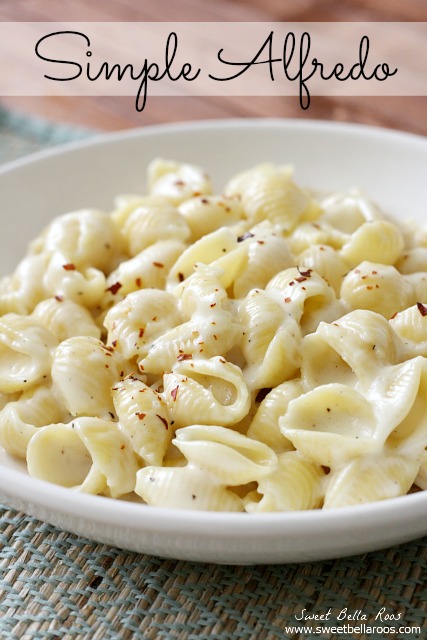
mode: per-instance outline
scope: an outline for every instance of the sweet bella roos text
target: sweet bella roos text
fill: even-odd
[[[254,66],[265,65],[271,82],[280,81],[279,72],[288,82],[297,82],[300,106],[304,110],[309,108],[311,100],[308,83],[315,75],[323,81],[336,80],[342,82],[362,79],[382,82],[398,73],[398,68],[392,69],[385,61],[374,65],[368,61],[370,45],[369,37],[365,35],[361,37],[357,54],[357,61],[352,65],[346,67],[341,61],[329,67],[315,57],[310,58],[311,38],[309,33],[305,31],[298,37],[291,31],[284,38],[280,57],[274,54],[275,32],[271,31],[256,53],[246,61],[225,59],[223,47],[217,52],[217,61],[228,68],[233,67],[233,74],[221,76],[208,73],[206,77],[215,82],[224,82],[231,81],[245,74]],[[122,64],[105,61],[97,65],[88,60],[85,65],[75,60],[67,60],[49,57],[44,53],[48,40],[56,39],[55,44],[58,45],[58,39],[65,35],[78,37],[82,47],[86,47],[84,54],[88,59],[93,55],[90,38],[80,31],[58,31],[46,35],[39,39],[35,46],[35,53],[39,59],[52,65],[60,66],[60,76],[44,74],[45,78],[52,81],[67,82],[82,77],[91,82],[110,80],[121,82],[125,78],[139,83],[136,94],[135,107],[138,112],[143,111],[147,103],[149,82],[160,82],[165,79],[175,82],[180,80],[192,82],[200,76],[202,69],[189,62],[180,63],[176,60],[178,49],[178,35],[172,31],[166,38],[163,63],[151,62],[146,57],[140,67],[130,63]]]

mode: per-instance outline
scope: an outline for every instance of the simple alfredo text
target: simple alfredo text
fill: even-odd
[[[370,59],[370,43],[368,35],[363,35],[360,40],[354,63],[346,66],[343,62],[328,65],[312,55],[312,38],[306,30],[299,36],[292,32],[288,32],[281,42],[274,31],[270,31],[266,38],[246,60],[234,60],[227,56],[223,47],[218,51],[216,63],[224,73],[212,73],[189,61],[182,62],[179,58],[179,41],[177,33],[171,30],[164,43],[164,58],[160,61],[151,61],[146,56],[140,64],[105,61],[94,63],[89,59],[93,56],[91,40],[84,32],[65,30],[50,33],[39,39],[35,46],[35,53],[38,58],[49,65],[45,78],[51,81],[68,82],[81,78],[93,83],[99,80],[119,82],[126,78],[137,83],[135,105],[136,111],[143,111],[147,103],[149,83],[163,80],[193,82],[202,74],[206,74],[211,82],[230,82],[250,72],[251,68],[263,66],[271,82],[286,82],[297,83],[300,107],[305,110],[309,108],[311,99],[309,87],[309,82],[315,77],[324,81],[334,80],[344,82],[362,80],[383,82],[397,73],[399,68],[391,68],[387,62],[373,63]],[[47,45],[60,47],[63,36],[79,39],[80,60],[73,60],[51,57],[46,50]],[[86,61],[82,61],[83,55]]]

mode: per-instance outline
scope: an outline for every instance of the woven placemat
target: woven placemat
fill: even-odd
[[[237,567],[168,560],[121,550],[70,534],[4,506],[0,508],[0,640],[77,639],[108,640],[141,638],[151,640],[163,639],[192,640],[252,640],[324,638],[399,639],[427,637],[427,619],[426,612],[427,538],[386,550],[337,560],[303,564]],[[12,159],[29,152],[79,137],[88,133],[19,116],[0,109],[0,162]],[[316,621],[299,619],[312,614],[324,616],[325,620]],[[328,630],[332,625],[341,626],[341,630]]]

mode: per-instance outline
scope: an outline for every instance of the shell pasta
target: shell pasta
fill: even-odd
[[[391,219],[357,189],[320,195],[296,184],[292,167],[260,164],[234,176],[216,193],[204,168],[158,158],[148,166],[146,193],[118,195],[110,213],[88,208],[59,215],[33,242],[13,273],[0,279],[0,444],[10,455],[25,459],[30,476],[73,490],[171,508],[257,513],[335,508],[388,499],[427,488],[427,247],[424,231]]]

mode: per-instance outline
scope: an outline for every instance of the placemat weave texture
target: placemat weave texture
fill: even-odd
[[[222,640],[267,640],[277,638],[359,638],[363,639],[398,638],[427,638],[426,604],[427,538],[386,550],[339,560],[303,564],[237,567],[168,560],[125,551],[75,536],[4,506],[0,508],[0,640],[76,639],[107,640],[142,638],[149,639],[202,640],[216,638]],[[80,137],[89,133],[30,119],[0,109],[0,163],[29,152]],[[352,633],[350,629],[337,636],[325,628],[320,632],[297,629],[304,611],[323,614],[331,610],[329,623],[333,624],[344,610],[382,631]],[[400,619],[397,624],[377,617],[382,609]],[[384,630],[394,624],[412,629],[391,634]]]

